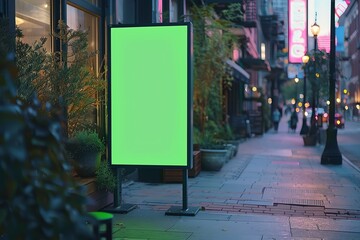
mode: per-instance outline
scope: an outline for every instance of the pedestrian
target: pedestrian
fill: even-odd
[[[277,133],[278,129],[279,123],[281,116],[281,114],[279,110],[277,109],[279,108],[276,108],[273,113],[272,116],[273,123],[274,127],[274,129]]]
[[[280,106],[278,106],[278,109],[280,113],[280,120],[282,118],[283,114],[283,108]]]
[[[294,131],[295,133],[297,125],[298,121],[298,116],[296,111],[294,110],[291,115],[290,118],[290,127],[293,133]]]
[[[291,114],[291,107],[290,107],[287,105],[285,109],[285,115],[288,116],[286,115]]]

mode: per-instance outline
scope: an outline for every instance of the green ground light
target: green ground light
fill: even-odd
[[[135,27],[114,27],[110,29],[111,55],[111,77],[110,81],[111,95],[111,160],[113,165],[165,166],[187,166],[188,162],[188,52],[188,26],[183,25],[179,26],[157,26]]]

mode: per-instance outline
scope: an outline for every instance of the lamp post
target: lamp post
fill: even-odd
[[[327,133],[326,144],[323,152],[321,158],[321,164],[338,164],[336,165],[342,164],[342,155],[339,149],[337,141],[337,130],[335,126],[335,66],[335,50],[336,52],[335,45],[335,16],[334,12],[335,8],[335,0],[331,0],[330,15],[331,15],[330,36],[330,58],[329,81],[329,98],[330,102],[329,107],[329,124],[327,129]]]
[[[294,107],[294,111],[296,111],[297,104],[298,100],[298,84],[300,80],[297,75],[297,73],[294,79],[295,85],[295,98]]]
[[[320,31],[320,27],[316,22],[316,15],[315,17],[315,22],[311,27],[311,31],[313,35],[314,39],[314,57],[315,55],[314,62],[314,79],[312,83],[312,104],[311,102],[312,107],[311,124],[309,132],[310,132],[310,135],[315,135],[317,130],[316,126],[315,111],[316,100],[315,99],[315,91],[317,91],[316,82],[317,75],[316,72],[316,62],[317,42],[317,37]]]
[[[303,116],[302,127],[300,131],[300,135],[304,135],[308,133],[309,129],[307,125],[306,116],[306,105],[305,107],[306,99],[306,76],[307,72],[306,71],[307,69],[306,64],[307,64],[309,60],[309,56],[305,54],[302,58],[302,61],[304,65],[304,75],[303,92],[303,106],[302,104]]]
[[[298,98],[298,85],[299,79],[297,75],[296,75],[294,79],[296,85],[296,89],[294,90],[296,90],[295,99],[295,109],[293,110],[296,110],[297,104],[298,100],[297,102]]]

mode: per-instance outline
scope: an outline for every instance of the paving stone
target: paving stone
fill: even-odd
[[[277,209],[271,209],[271,211],[269,212],[276,214],[283,214],[281,215],[285,214],[285,210]]]
[[[274,204],[274,209],[291,209],[291,205],[279,204]]]
[[[227,204],[237,204],[238,202],[238,200],[229,199],[225,201]]]
[[[292,229],[292,235],[293,237],[302,238],[319,238],[329,240],[337,240],[341,239],[352,240],[356,240],[360,239],[360,233],[348,232],[328,231],[310,230],[296,229]]]
[[[322,211],[312,211],[311,213],[315,216],[325,216],[325,213]]]
[[[280,236],[281,234],[290,236],[288,225],[284,225],[276,223],[266,222],[260,222],[254,221],[250,222],[224,221],[197,221],[196,219],[192,219],[186,222],[180,222],[170,229],[173,231],[177,231],[181,232],[187,229],[187,231],[201,232],[203,237],[207,236],[211,239],[217,239],[212,237],[216,236],[220,239],[236,239],[237,235],[241,239],[247,239],[246,237],[256,236],[261,237],[266,232],[271,231],[269,230],[276,231]]]
[[[165,240],[182,240],[187,239],[193,234],[191,233],[182,232],[162,231],[149,230],[129,229],[122,229],[118,231],[116,231],[113,235],[113,239],[121,238],[126,239],[135,239],[158,240],[160,239]]]
[[[222,211],[223,207],[217,207],[207,206],[206,208],[205,206],[205,210],[209,210]]]

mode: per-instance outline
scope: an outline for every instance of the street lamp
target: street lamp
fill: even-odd
[[[334,12],[335,8],[335,0],[331,0],[330,12],[331,18],[330,33],[331,31],[330,40],[330,57],[329,80],[329,96],[330,100],[329,109],[329,124],[327,130],[326,144],[323,152],[321,158],[321,164],[342,164],[342,155],[339,149],[337,141],[337,130],[335,126],[335,66],[335,50],[336,52],[335,45],[335,16]]]
[[[317,77],[316,66],[316,62],[317,42],[317,37],[320,31],[320,26],[316,23],[317,13],[315,16],[315,22],[311,27],[311,31],[313,35],[314,39],[314,73],[315,73],[313,82],[312,83],[312,104],[311,102],[312,108],[311,122],[310,131],[310,135],[315,135],[317,131],[316,125],[315,112],[315,106],[316,102],[315,97],[315,91],[317,91],[316,83]]]
[[[316,23],[317,17],[317,13],[315,13],[315,22],[311,27],[311,31],[313,35],[314,39],[314,57],[315,62],[314,63],[315,81],[318,81],[315,79],[319,78],[319,74],[317,73],[316,66],[316,61],[317,45],[317,38],[320,32],[320,26]],[[318,96],[318,89],[316,88],[317,93],[316,98],[316,106],[317,106],[319,101]],[[316,82],[315,84],[317,84]]]
[[[315,18],[315,22],[311,27],[311,31],[316,41],[316,39],[320,31],[320,27],[316,22],[316,16]]]
[[[297,106],[298,92],[298,85],[299,79],[297,75],[296,75],[294,79],[296,85],[296,89],[295,102],[295,110]]]
[[[303,92],[303,106],[302,104],[303,112],[303,118],[302,127],[300,131],[300,135],[304,135],[308,133],[309,129],[307,125],[306,116],[306,109],[305,105],[306,101],[306,73],[307,75],[306,68],[307,70],[306,64],[307,64],[309,60],[309,56],[305,54],[302,58],[302,61],[304,65],[304,75]]]
[[[294,79],[295,83],[298,83],[299,81],[299,79],[297,75],[296,75]]]

